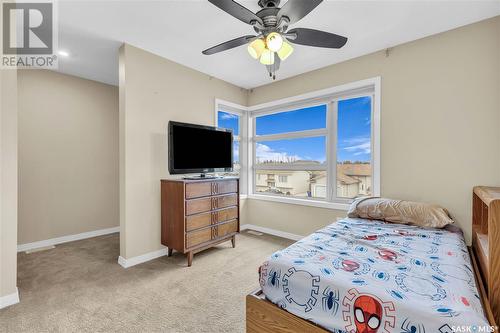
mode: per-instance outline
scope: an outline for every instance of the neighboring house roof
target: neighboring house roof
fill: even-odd
[[[346,163],[344,164],[338,164],[337,167],[338,172],[339,172],[345,175],[352,176],[371,176],[372,171],[371,164],[364,164],[360,163],[352,164]]]
[[[337,167],[338,174],[337,175],[337,180],[344,184],[350,185],[360,183],[360,180],[355,177],[371,176],[372,169],[370,164],[354,163],[350,164],[346,163],[344,164],[338,164]],[[292,175],[296,172],[300,172],[301,171],[285,170],[259,170],[255,171],[259,174],[291,175]],[[311,172],[311,183],[314,183],[321,179],[326,178],[326,171],[320,171],[318,172]],[[294,165],[301,164],[307,164],[307,162],[310,164],[318,164],[311,161],[297,161],[293,163]]]
[[[338,173],[337,176],[337,181],[339,181],[343,183],[344,184],[349,185],[353,184],[360,183],[360,180],[353,178],[344,174]]]
[[[285,161],[261,161],[257,163],[257,164],[265,166],[280,166],[287,165],[302,166],[306,167],[307,166],[315,166],[322,165],[322,163],[317,161],[303,160],[297,160],[289,162]]]

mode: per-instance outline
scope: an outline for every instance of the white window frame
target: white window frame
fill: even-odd
[[[239,153],[241,169],[240,171],[241,197],[269,201],[340,210],[347,210],[352,199],[336,198],[336,157],[337,137],[336,126],[337,112],[336,107],[339,100],[348,99],[370,95],[372,104],[371,134],[372,196],[380,196],[380,147],[381,77],[375,77],[296,96],[248,107],[218,99],[215,102],[215,123],[217,127],[218,117],[218,111],[222,111],[240,115],[240,140]],[[327,103],[327,128],[325,129],[286,133],[269,136],[265,138],[281,139],[311,137],[326,135],[327,183],[327,199],[287,197],[269,194],[255,194],[255,143],[265,136],[259,138],[255,134],[255,117],[263,115],[295,110]],[[290,170],[303,170],[303,167],[286,166],[279,169]]]
[[[256,169],[291,170],[305,170],[300,166],[256,166],[256,143],[260,141],[325,136],[326,140],[326,166],[308,167],[306,171],[321,170],[327,170],[327,195],[326,199],[310,198],[286,197],[277,195],[256,193],[255,181],[249,180],[250,198],[288,203],[292,203],[336,209],[347,210],[352,199],[337,197],[336,171],[337,155],[337,107],[339,101],[353,98],[369,96],[372,104],[371,135],[371,141],[372,151],[371,155],[372,173],[372,195],[380,196],[380,103],[381,81],[380,77],[376,77],[310,93],[250,107],[249,112],[249,121],[252,125],[251,135],[249,144],[252,155],[250,160],[254,166],[248,172],[250,180]],[[319,105],[327,105],[327,124],[325,129],[319,129],[259,136],[255,135],[255,121],[256,117],[306,108]]]
[[[248,112],[247,107],[219,99],[215,99],[215,104],[214,123],[216,127],[219,127],[218,120],[218,115],[219,111],[225,112],[239,116],[239,131],[238,135],[234,135],[233,138],[234,142],[239,142],[240,187],[240,197],[246,197],[248,185],[247,178],[248,169],[247,166],[247,160],[248,156],[247,152],[248,148]]]

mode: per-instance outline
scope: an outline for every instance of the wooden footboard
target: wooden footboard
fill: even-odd
[[[478,264],[478,259],[477,254],[473,247],[469,247],[469,253],[471,258],[472,266],[473,266],[476,285],[480,295],[485,315],[489,321],[490,325],[496,327],[496,321],[494,315],[492,311],[492,306],[486,292],[484,281],[484,277]]]
[[[260,289],[246,296],[246,333],[301,333],[305,332],[312,333],[327,333],[328,331],[306,320],[296,316],[284,310],[267,300]]]

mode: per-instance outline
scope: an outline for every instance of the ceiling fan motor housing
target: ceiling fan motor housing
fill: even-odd
[[[263,8],[274,8],[279,6],[280,0],[259,0],[258,5]]]

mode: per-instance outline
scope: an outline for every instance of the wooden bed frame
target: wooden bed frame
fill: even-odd
[[[473,239],[472,246],[468,248],[477,286],[485,314],[491,326],[497,327],[496,323],[500,321],[500,188],[484,187],[475,187],[473,193]],[[300,333],[304,332],[317,333],[324,333],[329,332],[313,323],[290,313],[267,300],[260,289],[246,296],[246,333],[268,333],[272,332],[285,333]]]

